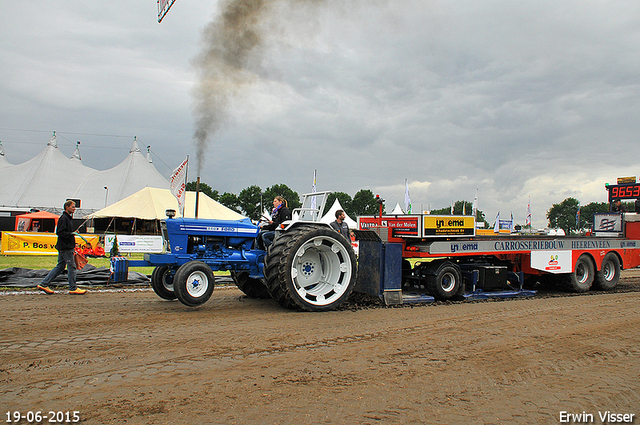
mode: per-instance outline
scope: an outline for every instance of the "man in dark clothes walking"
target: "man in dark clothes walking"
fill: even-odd
[[[64,212],[60,217],[57,224],[56,233],[58,237],[56,248],[59,251],[57,264],[37,287],[37,289],[41,290],[48,294],[52,294],[55,292],[49,286],[50,282],[65,270],[65,265],[68,270],[69,294],[82,295],[88,291],[76,287],[76,267],[74,259],[75,239],[73,229],[72,216],[76,209],[75,202],[71,200],[67,200],[64,205]]]
[[[335,213],[336,220],[329,224],[332,228],[341,234],[349,241],[350,239],[350,234],[349,229],[347,224],[344,220],[346,219],[346,215],[343,210],[339,209]]]

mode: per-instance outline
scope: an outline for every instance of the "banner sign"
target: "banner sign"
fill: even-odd
[[[618,177],[617,180],[617,184],[631,184],[636,183],[636,177],[634,176],[630,177]]]
[[[171,193],[175,196],[178,202],[179,212],[182,216],[184,213],[184,206],[186,195],[186,179],[187,175],[188,157],[175,169],[174,169],[170,178],[170,189]]]
[[[0,248],[0,253],[4,255],[57,255],[58,253],[55,247],[57,240],[57,235],[53,233],[25,232],[2,232]],[[87,242],[92,250],[96,248],[99,242],[99,235],[93,235],[83,234],[82,237],[75,236],[76,244],[82,249],[87,248]]]
[[[419,228],[419,216],[383,216],[382,219],[375,217],[358,217],[359,230],[369,230],[373,228],[384,227],[392,228],[392,237],[420,237]]]
[[[124,253],[159,253],[163,252],[163,240],[162,236],[148,236],[126,235],[117,235],[117,241],[119,252]],[[105,252],[110,252],[113,246],[116,235],[105,235]]]
[[[504,230],[513,230],[513,224],[512,220],[499,220],[499,229]]]
[[[169,10],[175,1],[176,0],[157,0],[158,10],[158,23],[161,23],[162,20]]]
[[[555,274],[565,273],[569,273],[573,272],[572,257],[572,251],[568,250],[564,250],[560,251],[531,251],[531,268]]]
[[[599,233],[618,233],[622,232],[622,213],[595,213],[594,216],[593,227],[593,231]]]
[[[475,218],[472,216],[456,216],[434,215],[424,215],[423,224],[424,231],[423,233],[423,237],[441,237],[464,236],[475,236]]]

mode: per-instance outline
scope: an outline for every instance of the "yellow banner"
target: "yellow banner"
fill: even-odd
[[[475,220],[473,216],[454,216],[424,215],[424,232],[423,236],[470,236],[475,234]]]
[[[57,240],[57,235],[52,233],[20,232],[2,232],[0,248],[0,254],[5,255],[57,255],[58,253],[55,247]],[[82,249],[87,248],[87,241],[93,250],[99,242],[99,236],[95,235],[81,235],[83,237],[75,236],[76,244]]]
[[[632,177],[618,177],[617,180],[617,184],[629,184],[636,183],[636,177],[634,176]]]

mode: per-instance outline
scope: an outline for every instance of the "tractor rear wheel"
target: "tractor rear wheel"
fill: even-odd
[[[263,279],[257,279],[249,277],[249,272],[239,272],[231,271],[230,273],[233,280],[237,287],[249,298],[265,299],[272,298],[266,286],[266,281]]]
[[[269,248],[265,264],[265,273],[271,295],[281,306],[308,311],[327,311],[336,309],[349,297],[355,284],[356,272],[356,261],[354,252],[349,242],[338,233],[328,227],[316,225],[300,225],[280,235]]]
[[[182,265],[177,271],[174,278],[174,291],[178,299],[184,304],[191,307],[197,306],[207,301],[212,295],[214,288],[214,278],[213,273],[210,267],[204,263],[199,261],[191,261]]]
[[[152,271],[151,284],[154,291],[159,297],[168,300],[172,300],[176,299],[173,287],[174,272],[167,266],[158,266]]]

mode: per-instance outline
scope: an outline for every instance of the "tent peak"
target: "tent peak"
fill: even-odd
[[[139,148],[137,140],[137,136],[134,136],[134,138],[131,149],[130,148],[130,153],[137,152],[141,152],[140,148]]]
[[[76,159],[80,161],[82,160],[79,150],[80,141],[77,141],[76,143],[76,147],[74,153],[71,158],[72,159]]]
[[[395,207],[390,214],[393,215],[404,215],[405,213],[400,206],[398,202]]]
[[[51,146],[55,148],[57,148],[57,138],[55,132],[56,131],[54,131],[52,136],[50,140],[47,144],[47,146]]]
[[[5,156],[5,154],[2,146],[2,142],[0,140],[0,156],[3,156],[1,157]]]

